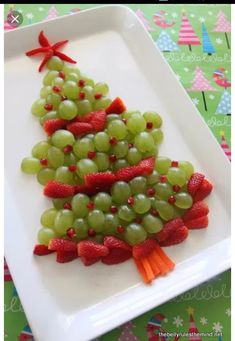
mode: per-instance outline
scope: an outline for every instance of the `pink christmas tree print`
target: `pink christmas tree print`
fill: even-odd
[[[216,32],[221,32],[225,33],[225,36],[228,49],[230,49],[230,46],[228,37],[227,33],[231,32],[231,24],[226,17],[223,11],[220,11],[217,16],[217,21],[215,27],[213,31]]]
[[[122,330],[121,334],[117,340],[118,341],[141,341],[133,334],[133,330],[131,330],[135,327],[132,321],[129,321],[120,327]]]
[[[188,341],[202,341],[201,337],[194,334],[199,334],[199,332],[196,326],[193,316],[194,309],[190,307],[187,310],[189,314],[189,328],[188,333],[191,334],[188,338]]]
[[[220,131],[221,141],[221,146],[225,154],[231,162],[231,151],[228,144],[227,143],[225,137],[224,131]]]
[[[199,39],[190,23],[189,22],[185,14],[183,14],[182,18],[181,27],[179,33],[179,38],[177,43],[180,45],[187,45],[189,46],[189,50],[192,51],[191,45],[199,45],[201,44]]]
[[[58,17],[58,12],[55,6],[51,6],[48,11],[47,18],[46,16],[45,20],[50,20],[54,19]]]
[[[145,17],[144,12],[139,9],[136,12],[136,14],[143,24],[147,31],[152,32],[150,31],[154,31],[154,30],[150,25],[148,21]]]
[[[205,77],[202,71],[199,66],[196,66],[195,71],[195,76],[193,80],[192,79],[192,84],[191,88],[188,89],[189,92],[202,92],[203,99],[204,105],[205,110],[207,111],[207,107],[205,95],[205,91],[216,91],[216,89],[211,86],[210,83]]]

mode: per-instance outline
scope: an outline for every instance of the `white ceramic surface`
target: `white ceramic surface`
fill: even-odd
[[[80,341],[89,340],[193,287],[228,268],[230,264],[230,164],[188,96],[157,48],[132,11],[123,6],[105,6],[13,31],[5,34],[5,164],[6,172],[5,201],[5,254],[28,319],[36,339],[40,341]],[[108,267],[99,264],[86,268],[77,261],[62,265],[55,262],[54,255],[38,258],[31,255],[36,238],[41,212],[50,206],[50,202],[42,194],[42,188],[33,176],[28,176],[21,173],[20,168],[21,158],[30,154],[31,146],[46,137],[37,121],[30,113],[31,104],[38,97],[43,75],[36,72],[40,60],[26,57],[23,52],[38,45],[37,40],[38,32],[43,29],[53,43],[65,38],[71,40],[64,51],[78,61],[78,67],[97,81],[106,81],[110,86],[111,97],[120,95],[129,108],[149,109],[158,111],[164,119],[163,126],[165,137],[159,153],[173,158],[189,160],[213,182],[215,186],[213,193],[208,200],[210,208],[210,223],[208,229],[190,232],[190,236],[185,243],[169,248],[167,252],[177,264],[176,269],[170,274],[157,280],[150,286],[143,285],[132,260],[120,265]]]

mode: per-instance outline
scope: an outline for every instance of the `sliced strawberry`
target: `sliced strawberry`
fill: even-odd
[[[80,184],[82,185],[75,185],[74,188],[74,194],[81,193],[86,194],[90,196],[94,195],[98,192],[96,188],[94,187],[89,186],[85,184]]]
[[[112,113],[116,114],[120,114],[124,112],[126,110],[126,106],[125,105],[121,99],[122,98],[118,97],[114,99],[111,103],[107,109],[106,107],[106,113],[108,114],[112,114]]]
[[[141,167],[144,173],[151,174],[153,172],[155,161],[155,157],[148,157],[150,158],[146,158],[139,162],[138,166]]]
[[[51,198],[64,198],[69,197],[74,195],[74,186],[62,183],[52,180],[53,181],[48,181],[48,182],[44,188],[44,195]]]
[[[94,130],[98,132],[101,131],[103,131],[105,127],[106,118],[106,114],[105,110],[100,110],[96,112],[91,113],[94,115],[91,118],[90,124],[92,125],[93,129]]]
[[[82,135],[90,133],[94,131],[94,130],[93,126],[89,123],[81,122],[76,122],[72,123],[68,123],[66,127],[68,131],[69,131],[76,136],[82,136]]]
[[[199,229],[204,228],[208,226],[208,216],[204,216],[190,220],[188,220],[185,222],[185,226],[189,229]]]
[[[54,238],[50,240],[48,247],[49,250],[60,251],[68,251],[66,252],[73,251],[77,251],[77,243],[73,241],[64,239],[62,238]]]
[[[91,112],[89,113],[88,113],[85,115],[81,117],[82,122],[91,123],[92,118],[93,119],[95,112]]]
[[[134,166],[130,166],[119,169],[115,174],[116,174],[117,180],[125,181],[128,182],[134,178],[134,177],[146,174],[149,174],[153,172],[155,158],[154,157],[150,157],[150,158],[143,159],[140,163]]]
[[[77,246],[78,251],[78,255],[82,257],[89,258],[94,258],[103,257],[109,254],[109,250],[105,245],[99,244],[93,241],[88,240],[84,240],[84,241],[79,242]]]
[[[110,249],[121,249],[125,250],[130,251],[132,250],[131,246],[124,241],[121,240],[113,236],[106,236],[104,239],[104,245]]]
[[[53,134],[56,131],[65,127],[67,123],[67,121],[62,119],[57,118],[55,119],[50,119],[46,121],[43,125],[43,127],[45,131],[49,136]]]
[[[92,258],[86,257],[81,257],[81,259],[83,263],[85,266],[89,266],[94,264],[101,260],[101,257],[96,257]]]
[[[121,263],[131,258],[132,256],[132,252],[127,250],[118,248],[113,248],[115,249],[111,249],[109,254],[101,259],[102,263],[106,264],[107,265],[111,265]]]
[[[203,174],[199,173],[194,173],[190,178],[188,182],[187,187],[189,194],[194,195],[201,185],[205,176]]]
[[[179,226],[176,231],[171,234],[166,240],[159,242],[160,246],[169,246],[181,243],[182,242],[187,238],[188,234],[188,228],[185,226]]]
[[[75,259],[79,257],[78,256],[77,251],[57,251],[56,261],[59,263],[65,263],[70,262]]]
[[[49,250],[47,246],[42,244],[36,244],[34,247],[33,253],[36,255],[40,256],[47,255],[54,252],[54,251]]]
[[[100,191],[104,190],[105,191],[111,188],[111,187],[115,182],[117,180],[115,175],[113,173],[109,172],[99,172],[97,173],[92,173],[85,175],[85,183],[88,187],[92,188],[92,187]]]
[[[200,187],[196,192],[194,196],[193,195],[194,202],[200,201],[207,197],[211,192],[213,188],[213,185],[206,179],[204,179]]]
[[[159,242],[161,242],[166,240],[180,227],[184,225],[184,223],[182,219],[180,218],[174,218],[176,219],[171,220],[164,224],[162,230],[157,233],[156,232],[156,236]]]
[[[148,256],[154,249],[157,245],[157,241],[149,238],[150,239],[147,239],[143,242],[139,244],[133,246],[132,253],[134,258],[136,259],[140,259],[140,258]]]
[[[194,203],[191,208],[187,210],[184,214],[182,218],[184,222],[201,217],[206,215],[209,213],[209,209],[207,204],[203,201],[199,201],[195,203]]]

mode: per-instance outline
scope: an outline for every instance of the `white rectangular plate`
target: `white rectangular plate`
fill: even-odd
[[[6,105],[5,118],[5,158],[6,176],[5,199],[5,252],[17,289],[36,339],[42,341],[62,341],[89,340],[162,303],[217,274],[230,267],[230,166],[221,149],[170,68],[133,12],[124,6],[106,6],[102,8],[88,10],[80,13],[9,32],[5,36],[5,101]],[[107,82],[110,86],[112,97],[120,95],[129,108],[158,111],[164,119],[164,142],[160,149],[160,154],[179,159],[189,160],[213,182],[215,186],[213,193],[208,200],[210,208],[210,223],[208,229],[190,232],[190,236],[185,243],[169,248],[167,252],[177,264],[176,269],[170,274],[156,280],[150,287],[143,284],[132,261],[119,265],[109,267],[99,264],[86,268],[78,261],[62,265],[55,262],[54,255],[40,258],[31,256],[42,211],[50,206],[50,202],[42,194],[42,189],[34,178],[21,173],[20,168],[21,159],[30,153],[31,147],[45,136],[38,122],[30,115],[30,105],[38,97],[43,75],[37,72],[39,60],[25,57],[24,52],[37,46],[37,37],[40,30],[44,30],[53,43],[64,38],[70,41],[64,52],[78,60],[78,67],[94,79]]]

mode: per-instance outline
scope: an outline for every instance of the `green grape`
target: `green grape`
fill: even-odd
[[[78,74],[77,75],[79,78],[80,76],[80,72],[78,68],[72,66],[66,65],[65,65],[63,69],[64,74],[65,74],[67,80],[67,76],[72,73]]]
[[[55,147],[51,147],[48,151],[47,158],[49,162],[49,163],[53,168],[57,168],[63,165],[64,161],[64,155],[62,151],[59,148]]]
[[[93,80],[85,75],[86,74],[80,73],[80,79],[81,79],[85,81],[85,85],[90,85],[88,86],[94,87],[95,84]]]
[[[106,235],[114,235],[116,232],[117,228],[119,224],[119,222],[118,215],[116,214],[107,213],[103,216],[105,217],[104,224],[103,234]]]
[[[190,162],[186,161],[179,161],[179,168],[183,170],[185,173],[188,180],[192,175],[194,172],[194,168],[192,164]]]
[[[62,235],[66,234],[67,229],[71,228],[73,224],[74,219],[74,215],[72,211],[67,209],[63,209],[59,211],[58,212],[56,216],[54,225],[55,227],[56,232]]]
[[[59,106],[59,116],[63,119],[70,120],[74,118],[77,115],[78,111],[76,104],[73,101],[69,100],[65,100],[61,102]]]
[[[55,176],[55,170],[54,170],[50,168],[42,168],[37,174],[37,178],[38,182],[42,185],[46,185],[48,181],[53,180],[54,180]]]
[[[77,173],[80,178],[83,179],[85,175],[90,173],[94,173],[98,172],[98,170],[97,166],[94,161],[93,161],[89,159],[83,159],[77,162]]]
[[[77,84],[77,82],[69,80],[70,81],[66,81],[63,86],[64,95],[70,100],[77,99],[78,97],[79,92],[79,88]]]
[[[102,232],[104,227],[103,225],[104,225],[105,218],[104,214],[101,210],[95,209],[89,213],[88,216],[88,222],[89,226],[95,230],[97,232]]]
[[[145,130],[146,126],[146,124],[145,120],[142,115],[138,114],[132,114],[130,118],[127,121],[127,127],[129,131],[133,134],[137,134]]]
[[[111,121],[116,120],[121,120],[121,115],[115,114],[109,114],[108,116],[107,114],[106,121],[106,125],[108,125]]]
[[[133,245],[138,244],[142,242],[147,238],[147,234],[143,227],[141,225],[134,223],[132,223],[127,226],[126,231],[124,236],[126,241],[131,245]]]
[[[135,146],[139,151],[144,153],[145,152],[151,151],[155,149],[155,144],[153,138],[150,133],[146,132],[142,132],[137,135],[136,134],[134,145],[135,143]]]
[[[100,110],[102,109],[106,109],[111,103],[111,99],[108,98],[103,96],[102,98],[101,96],[101,99],[95,100],[94,104],[93,102],[93,107],[94,111]]]
[[[173,196],[173,191],[171,185],[170,185],[167,183],[162,183],[160,182],[156,184],[155,183],[154,188],[156,191],[155,197],[158,199],[167,200],[172,194]]]
[[[160,129],[156,129],[158,128],[154,129],[150,132],[153,138],[155,143],[157,144],[161,144],[161,143],[163,139],[163,135],[164,137],[162,130]]]
[[[46,86],[50,86],[55,77],[58,77],[59,73],[58,71],[50,71],[44,76],[43,80],[43,84]]]
[[[62,88],[64,84],[64,80],[60,77],[55,77],[52,82],[52,86],[58,86]]]
[[[34,147],[32,149],[32,156],[39,159],[48,157],[47,156],[47,153],[49,149],[51,146],[47,141],[42,141],[34,145]]]
[[[76,101],[77,105],[78,114],[81,116],[83,116],[88,113],[92,111],[92,106],[90,102],[86,99],[80,101]]]
[[[70,132],[66,130],[62,129],[58,130],[52,135],[52,136],[51,140],[53,145],[56,147],[61,149],[68,145],[73,145],[73,144],[75,140],[74,135]]]
[[[90,151],[95,151],[95,147],[93,141],[90,139],[86,137],[76,141],[73,146],[73,151],[76,156],[80,159],[87,158],[89,150]]]
[[[131,115],[137,114],[141,115],[140,111],[136,110],[126,110],[126,111],[122,113],[122,116],[123,118],[128,120],[129,119],[133,116]]]
[[[136,216],[135,212],[127,205],[123,205],[119,207],[118,213],[118,217],[124,221],[126,222],[130,222],[134,220]]]
[[[176,202],[175,200],[175,205],[180,208],[185,209],[187,209],[191,207],[193,203],[193,200],[191,196],[187,193],[183,192],[179,193],[178,192],[175,196]]]
[[[155,168],[158,173],[162,174],[166,174],[171,165],[171,161],[170,159],[166,157],[161,157],[161,156],[157,158],[155,162]]]
[[[73,224],[73,228],[75,229],[77,236],[77,238],[82,239],[86,239],[88,236],[88,225],[86,221],[82,218],[78,218],[74,220]]]
[[[159,182],[160,180],[160,176],[159,174],[155,169],[151,174],[147,176],[147,182],[149,185],[153,185]]]
[[[108,212],[112,204],[112,199],[110,195],[104,192],[99,192],[94,198],[94,203],[96,208],[104,212]]]
[[[141,193],[145,193],[147,186],[147,181],[145,177],[139,176],[134,178],[129,182],[129,183],[131,190],[132,195],[140,194]]]
[[[186,175],[185,171],[177,167],[170,167],[167,173],[167,178],[169,182],[173,185],[177,185],[182,186],[186,183]]]
[[[118,181],[112,186],[111,190],[111,194],[114,202],[118,203],[116,204],[121,204],[125,203],[130,196],[131,196],[131,192],[130,187],[126,182],[122,181]]]
[[[95,99],[93,93],[93,88],[91,86],[87,85],[83,87],[80,91],[84,93],[85,93],[85,97],[90,103],[94,102]]]
[[[127,143],[134,144],[135,136],[136,135],[131,134],[128,130],[126,137],[126,140],[129,142]]]
[[[143,115],[145,120],[146,120],[147,123],[150,122],[152,123],[154,128],[160,128],[162,124],[162,119],[160,115],[158,113],[154,112],[145,112]]]
[[[101,94],[105,96],[106,94],[107,96],[108,91],[109,93],[109,88],[107,84],[103,82],[99,82],[95,84],[94,89],[94,93],[103,93]]]
[[[54,209],[55,207],[58,211],[59,210],[63,209],[64,204],[66,203],[70,203],[71,201],[71,197],[66,197],[68,198],[57,198],[52,200],[53,202]]]
[[[36,100],[33,104],[31,108],[31,112],[34,116],[39,117],[40,117],[46,114],[47,112],[47,111],[44,107],[46,103],[46,100],[43,98],[39,98],[41,99]]]
[[[73,173],[69,171],[68,167],[64,166],[63,166],[56,168],[55,176],[55,180],[66,184],[71,184],[71,183],[73,179]]]
[[[158,149],[156,145],[154,149],[147,152],[142,153],[142,158],[146,158],[154,156],[157,156],[158,154]]]
[[[107,154],[99,152],[97,153],[96,154],[96,155],[94,159],[93,159],[97,167],[99,172],[105,171],[109,168],[110,164],[109,158]]]
[[[39,118],[41,119],[38,120],[40,120],[40,124],[43,125],[47,120],[52,119],[58,118],[57,111],[51,111],[49,112],[43,116]]]
[[[51,93],[53,94],[49,94],[46,99],[46,100],[48,104],[52,104],[53,108],[54,109],[58,109],[59,106],[61,102],[61,97],[60,95],[56,93]]]
[[[159,214],[162,219],[167,221],[173,218],[174,216],[174,208],[172,204],[171,206],[168,202],[161,200],[156,200],[155,203],[155,207],[159,213]]]
[[[139,152],[137,148],[133,147],[128,150],[126,158],[130,165],[135,165],[141,161],[142,157],[141,153]]]
[[[49,86],[45,86],[41,88],[40,93],[40,97],[45,99],[45,97],[46,99],[48,95],[51,94],[52,90],[52,87],[48,85]]]
[[[79,78],[78,74],[77,74],[73,72],[72,72],[68,74],[67,73],[66,80],[67,81],[73,81],[77,83],[79,79]]]
[[[95,134],[94,139],[94,144],[97,151],[104,152],[108,152],[110,148],[109,137],[107,133],[103,132],[99,132]]]
[[[146,232],[151,233],[156,233],[160,231],[163,227],[163,225],[162,220],[157,217],[152,216],[154,215],[148,214],[143,217],[142,224]]]
[[[58,57],[56,56],[52,56],[47,63],[47,68],[51,70],[61,71],[63,68],[64,64],[63,60],[62,60]]]
[[[182,209],[178,207],[174,206],[174,217],[172,218],[182,217],[185,211],[185,209]]]
[[[65,154],[64,157],[64,164],[65,166],[76,165],[76,164],[78,161],[77,157],[72,153],[68,153],[70,154]]]
[[[129,165],[129,163],[124,159],[118,159],[113,165],[113,171],[116,171],[122,168],[130,166]]]
[[[133,208],[135,212],[139,214],[143,214],[147,212],[151,207],[151,203],[150,200],[146,195],[142,194],[138,194],[134,196],[134,201]]]
[[[86,137],[92,140],[94,139],[95,135],[91,133],[89,134],[87,134]]]
[[[127,133],[127,129],[125,123],[120,120],[114,120],[109,123],[108,126],[107,130],[110,137],[114,137],[120,140],[125,138]]]
[[[118,142],[116,143],[118,144],[113,145],[111,149],[111,154],[114,154],[118,159],[123,158],[127,155],[128,149],[128,145],[127,141],[120,141]]]
[[[21,163],[21,169],[24,173],[31,174],[35,174],[39,172],[42,167],[41,163],[40,162],[37,158],[31,157],[27,157],[23,159]]]
[[[44,245],[48,246],[49,243],[51,239],[56,238],[58,236],[56,232],[53,229],[49,228],[41,228],[38,232],[37,238],[39,243]]]
[[[56,216],[58,212],[54,207],[43,212],[40,219],[41,225],[44,227],[54,228],[55,220]]]

